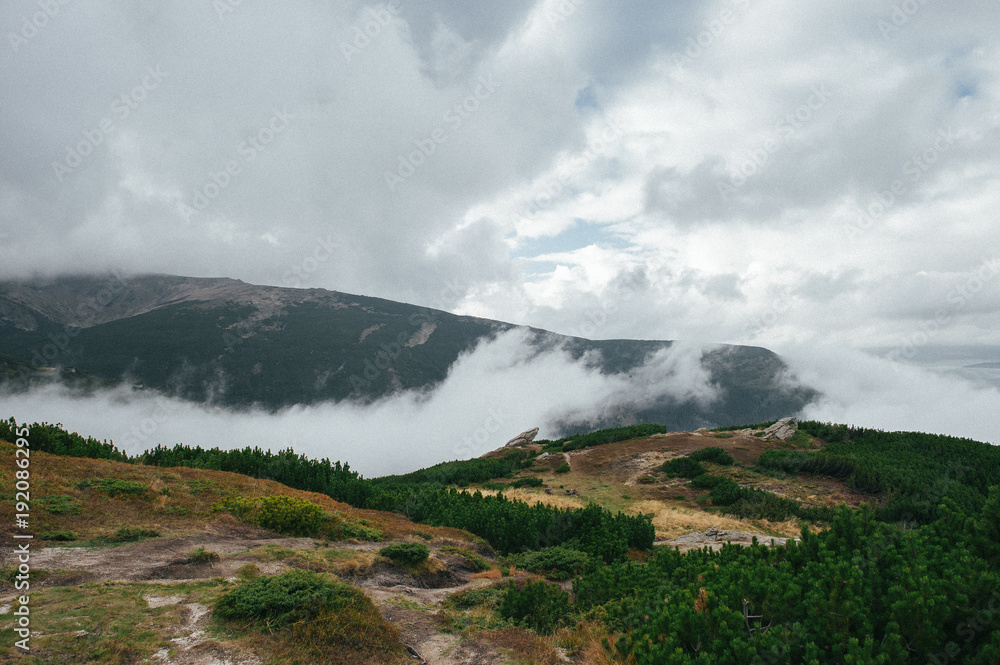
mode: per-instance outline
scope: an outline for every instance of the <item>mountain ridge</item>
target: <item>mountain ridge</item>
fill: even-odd
[[[230,278],[114,274],[107,276],[65,276],[53,279],[0,282],[0,354],[41,367],[56,367],[103,382],[125,381],[193,401],[235,408],[259,406],[274,410],[294,405],[347,400],[366,403],[405,391],[429,391],[440,385],[461,356],[509,331],[522,331],[531,357],[551,351],[565,351],[571,360],[607,375],[625,377],[677,342],[666,340],[593,340],[378,298],[326,290],[254,285]],[[701,363],[722,395],[711,408],[664,393],[645,396],[648,404],[629,404],[600,420],[587,420],[589,427],[657,421],[675,429],[764,420],[797,412],[817,394],[787,381],[787,367],[776,354],[764,348],[720,344],[701,347]],[[4,365],[8,373],[14,371],[15,362]]]

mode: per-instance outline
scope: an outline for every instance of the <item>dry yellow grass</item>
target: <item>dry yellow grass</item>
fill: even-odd
[[[554,507],[563,508],[581,508],[586,506],[586,501],[576,496],[570,496],[555,494],[550,495],[543,492],[536,492],[520,489],[507,489],[502,492],[508,499],[517,499],[532,505],[538,502]],[[498,492],[494,490],[479,490],[484,495],[496,495]]]
[[[658,537],[672,538],[696,531],[704,531],[711,527],[728,530],[757,533],[776,536],[795,537],[799,535],[800,529],[798,520],[789,520],[782,522],[771,522],[764,520],[744,520],[729,516],[706,512],[700,509],[677,506],[655,500],[622,501],[627,505],[626,512],[634,514],[653,514],[652,522]],[[587,496],[567,496],[559,494],[548,494],[521,489],[507,489],[502,493],[509,498],[522,500],[532,505],[539,501],[546,505],[561,508],[578,508],[585,507],[587,503]],[[496,490],[479,490],[485,495],[497,495]]]
[[[605,626],[599,622],[585,621],[571,628],[562,628],[555,634],[555,640],[557,644],[572,653],[576,654],[579,662],[585,665],[615,665],[616,661],[610,652],[603,647],[601,639],[607,637],[612,645],[615,641],[616,635],[610,634]]]
[[[38,531],[71,531],[81,540],[110,535],[122,526],[139,527],[156,530],[163,536],[185,536],[200,533],[210,524],[225,526],[233,520],[227,515],[211,512],[212,505],[223,496],[230,494],[250,498],[271,495],[284,495],[313,501],[325,511],[352,520],[365,520],[367,524],[382,531],[386,540],[410,538],[416,530],[467,544],[477,542],[472,535],[457,529],[414,524],[401,515],[355,508],[318,493],[296,490],[271,480],[256,479],[234,473],[181,467],[166,468],[95,459],[66,457],[34,451],[31,456],[32,499],[62,495],[72,500],[79,510],[75,513],[51,514],[40,508],[34,509],[32,526]],[[105,494],[80,487],[80,482],[104,478],[137,481],[149,489],[143,498],[110,498]],[[13,532],[13,503],[0,501],[0,538]],[[0,440],[0,469],[14,469],[14,445]],[[0,493],[13,494],[13,474],[2,474],[0,478]]]
[[[480,635],[483,640],[509,652],[511,656],[521,662],[527,662],[536,665],[560,665],[564,662],[549,642],[545,639],[525,629],[517,627],[509,627],[495,631],[484,631]]]
[[[673,538],[694,531],[704,531],[712,526],[727,530],[750,532],[759,532],[768,535],[791,537],[799,535],[798,521],[790,520],[783,522],[769,522],[765,520],[741,520],[733,517],[711,513],[689,508],[671,506],[655,500],[645,500],[634,503],[633,511],[646,514],[653,513],[652,522],[658,536]]]
[[[496,569],[490,569],[485,571],[474,573],[470,575],[470,579],[502,579],[502,574],[500,570]]]

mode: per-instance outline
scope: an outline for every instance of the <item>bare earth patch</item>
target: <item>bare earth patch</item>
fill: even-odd
[[[668,540],[658,541],[656,545],[677,548],[682,552],[707,547],[718,551],[726,543],[744,546],[751,546],[755,537],[760,544],[767,545],[784,546],[789,538],[772,536],[758,533],[750,533],[738,531],[730,531],[713,527],[703,532],[696,532],[683,535]],[[800,538],[794,538],[797,542]]]

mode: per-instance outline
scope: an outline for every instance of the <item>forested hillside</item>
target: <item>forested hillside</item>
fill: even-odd
[[[124,382],[187,400],[237,408],[254,406],[274,410],[294,405],[344,401],[366,402],[408,390],[429,390],[441,385],[461,355],[507,331],[523,332],[528,354],[559,349],[611,376],[637,369],[674,343],[666,340],[591,340],[383,299],[324,290],[258,286],[229,279],[201,279],[163,274],[116,278],[64,277],[44,282],[0,282],[0,381],[22,390],[45,379],[69,380],[88,389]],[[718,394],[710,404],[666,395],[650,395],[640,404],[622,404],[613,416],[585,423],[591,428],[652,421],[673,430],[765,419],[796,412],[817,395],[814,390],[785,381],[786,364],[770,350],[750,346],[716,345],[704,350],[701,362]],[[561,423],[567,432],[576,431],[580,422]]]
[[[793,479],[821,478],[850,485],[868,497],[868,505],[806,507],[758,489],[740,487],[723,475],[735,462],[721,447],[707,445],[666,465],[657,473],[677,476],[704,497],[703,510],[719,513],[780,504],[803,520],[799,539],[776,545],[681,551],[653,546],[654,532],[649,516],[610,511],[595,503],[583,508],[562,508],[458,489],[466,485],[510,480],[537,469],[544,451],[587,453],[606,449],[631,433],[662,441],[646,430],[594,432],[565,441],[542,441],[530,447],[500,451],[491,458],[451,462],[403,476],[367,480],[339,461],[312,460],[288,450],[274,453],[257,448],[230,450],[161,446],[129,460],[133,464],[229,470],[325,494],[356,507],[398,512],[419,523],[463,528],[483,538],[512,565],[537,572],[536,578],[456,600],[466,611],[527,628],[558,643],[584,631],[602,636],[604,656],[612,661],[642,665],[681,664],[839,663],[892,664],[955,663],[986,665],[1000,661],[1000,449],[980,442],[918,433],[888,432],[811,422],[800,424],[804,438],[776,444],[756,457],[753,468]],[[125,460],[112,443],[89,440],[53,425],[32,425],[32,447],[65,453]],[[725,442],[732,433],[703,433],[704,443]],[[571,594],[547,580],[573,580]],[[0,424],[0,439],[9,437],[16,422]]]

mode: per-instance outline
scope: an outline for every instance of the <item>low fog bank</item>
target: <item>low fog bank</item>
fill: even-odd
[[[274,450],[290,447],[309,456],[344,460],[367,477],[406,472],[442,461],[475,457],[498,447],[522,431],[539,425],[541,438],[557,436],[557,423],[603,416],[626,404],[642,407],[664,396],[705,405],[717,397],[700,357],[709,349],[677,343],[653,355],[646,364],[625,375],[603,376],[585,356],[576,362],[561,348],[540,353],[530,345],[525,332],[514,330],[482,343],[455,362],[445,382],[430,392],[407,392],[363,406],[346,402],[287,408],[275,414],[258,411],[237,412],[198,405],[121,386],[83,398],[56,384],[20,394],[6,394],[0,397],[0,417],[15,416],[19,421],[61,423],[68,429],[100,439],[110,439],[131,455],[159,444],[171,446],[176,443],[226,448],[257,446]]]
[[[822,395],[804,409],[802,416],[807,419],[893,430],[918,431],[964,437],[995,444],[1000,443],[1000,388],[985,378],[944,368],[914,365],[859,351],[811,346],[784,348],[779,352],[801,381],[819,391]]]

